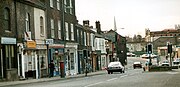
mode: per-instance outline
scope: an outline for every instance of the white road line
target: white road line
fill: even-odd
[[[111,78],[113,79],[109,79],[106,81],[110,81],[118,79],[119,78]]]
[[[122,75],[124,76],[120,76],[123,77],[125,77],[129,75]]]
[[[97,85],[103,83],[103,81],[95,83],[94,83],[84,86],[85,87],[89,87]],[[119,78],[114,78],[106,80],[107,81],[112,81],[117,79]],[[122,77],[120,78],[125,77],[129,75],[124,75],[119,77]]]
[[[165,72],[168,74],[172,74],[173,75],[179,73],[177,72]]]
[[[129,74],[130,75],[134,75],[139,73],[140,72],[137,72]]]
[[[99,84],[104,83],[102,82],[96,82],[98,83],[94,83],[83,87],[89,87]]]

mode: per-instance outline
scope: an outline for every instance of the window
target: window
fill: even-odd
[[[70,66],[71,64],[70,68],[73,70],[75,68],[74,63],[75,62],[74,59],[74,53],[70,53]]]
[[[81,37],[81,44],[83,44],[83,31],[80,31]]]
[[[60,4],[59,0],[57,0],[57,9],[60,10]]]
[[[65,28],[66,32],[65,30],[66,36],[66,40],[69,40],[69,35],[68,24],[69,23],[65,22]]]
[[[16,62],[17,62],[15,58],[14,50],[14,46],[10,45],[5,45],[5,51],[6,65],[7,69],[16,68]]]
[[[74,40],[74,27],[72,23],[71,26],[71,40]]]
[[[95,47],[95,36],[94,33],[92,39],[93,37],[93,42],[92,40],[93,44],[93,47]]]
[[[86,46],[87,45],[86,40],[86,32],[84,32],[84,45]]]
[[[51,19],[51,38],[54,38],[55,37],[54,32],[55,32],[54,29],[54,21],[55,20]]]
[[[50,7],[53,7],[53,0],[50,0]]]
[[[61,22],[62,21],[58,20],[58,38],[61,39]]]
[[[79,30],[77,28],[77,40],[78,44],[80,42],[79,39],[80,41],[79,34]]]
[[[67,3],[67,2],[68,1],[64,0],[64,8],[65,6],[64,11],[67,12],[67,7],[66,9]]]
[[[70,0],[70,5],[71,9],[70,10],[70,14],[72,14],[72,6],[73,8],[72,4],[72,0]]]
[[[10,31],[10,12],[9,8],[5,8],[4,11],[4,21],[3,19],[4,24],[4,28],[6,31]]]
[[[90,34],[91,33],[87,33],[87,45],[90,46],[90,36],[89,38]]]
[[[26,32],[29,32],[30,30],[30,14],[28,13],[26,13],[26,19],[25,20],[26,24],[25,22],[26,26]]]
[[[40,18],[40,32],[43,37],[44,35],[44,21],[42,15]]]

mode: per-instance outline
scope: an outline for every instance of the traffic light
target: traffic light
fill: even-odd
[[[145,48],[145,52],[148,53],[148,49],[146,44]]]
[[[151,54],[152,52],[152,44],[148,44],[147,48],[148,46],[148,53]]]
[[[168,44],[168,53],[172,53],[172,44]]]

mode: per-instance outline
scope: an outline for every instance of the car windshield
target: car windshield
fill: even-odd
[[[108,67],[109,67],[112,66],[110,67],[115,66],[120,66],[121,65],[120,62],[113,62],[109,63]]]
[[[164,63],[170,63],[166,60],[164,61],[162,62]]]
[[[141,62],[134,62],[134,64],[141,64]]]

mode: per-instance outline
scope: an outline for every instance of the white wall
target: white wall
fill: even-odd
[[[44,43],[44,39],[46,39],[46,21],[45,23],[46,20],[45,15],[45,11],[37,8],[34,8],[34,23],[35,35],[36,43],[39,44],[40,44]],[[40,33],[40,17],[42,16],[44,20],[44,34],[43,37]]]

